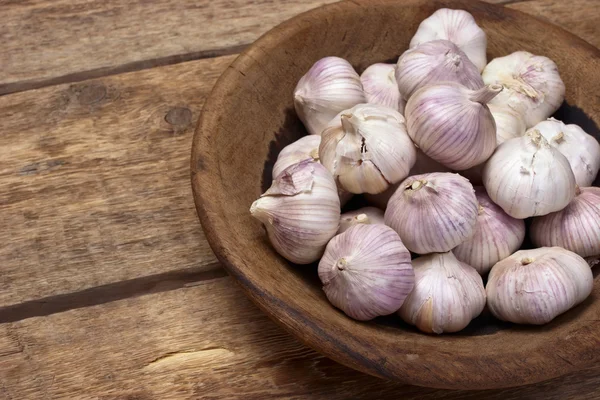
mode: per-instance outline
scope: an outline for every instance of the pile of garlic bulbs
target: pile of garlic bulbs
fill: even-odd
[[[263,223],[273,247],[282,256],[298,265],[318,262],[318,272],[327,300],[350,317],[361,321],[396,313],[401,319],[427,333],[457,332],[463,329],[487,307],[496,318],[519,324],[545,324],[589,297],[594,283],[590,265],[581,257],[600,256],[600,188],[591,186],[600,168],[600,143],[576,125],[567,124],[550,117],[564,101],[565,87],[554,62],[546,57],[520,51],[486,62],[487,36],[467,11],[440,9],[420,24],[409,46],[395,64],[372,64],[360,76],[348,61],[334,56],[318,60],[299,81],[293,95],[296,111],[309,134],[283,149],[274,165],[272,186],[251,205],[250,213]],[[362,195],[371,206],[342,212],[345,203],[352,195]],[[536,248],[520,250],[527,236]]]

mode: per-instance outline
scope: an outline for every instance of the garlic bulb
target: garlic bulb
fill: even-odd
[[[309,159],[318,160],[318,149],[321,141],[321,137],[317,135],[308,135],[301,138],[282,149],[278,156],[277,160],[273,167],[272,176],[274,179],[284,170],[288,167],[301,161]]]
[[[584,131],[579,126],[572,124],[567,125],[560,121],[553,118],[547,120],[539,123],[532,128],[538,130],[547,141],[551,145],[557,149],[566,157],[570,164],[574,174],[577,185],[584,187],[591,186],[597,175],[600,168],[600,145],[596,139]]]
[[[320,135],[328,122],[340,112],[357,104],[366,102],[360,78],[351,65],[344,59],[337,57],[326,57],[316,62],[310,69],[299,81],[294,91],[294,103],[297,114],[304,124],[310,134]]]
[[[558,246],[574,252],[583,257],[600,255],[600,188],[596,187],[578,188],[576,197],[562,210],[543,216],[534,218],[530,228],[530,236],[533,243],[537,246]]]
[[[339,114],[328,126],[323,132],[319,152],[321,162],[338,180],[342,188],[352,193],[359,194],[364,192],[375,194],[383,191],[390,185],[398,182],[406,177],[416,158],[416,149],[406,133],[405,121],[403,116],[396,111],[387,107],[373,104],[360,104]]]
[[[411,263],[411,256],[396,233],[386,225],[357,225],[334,237],[329,243],[318,267],[318,273],[327,297],[331,303],[351,317],[358,320],[369,320],[378,316],[391,314],[398,310],[414,285],[414,273]]]
[[[561,153],[550,145],[537,130],[530,130],[524,136],[508,140],[501,144],[487,162],[483,171],[483,182],[489,197],[505,211],[510,216],[521,219],[533,216],[543,215],[563,209],[575,197],[575,178],[568,161]]]
[[[487,84],[500,84],[504,86],[505,90],[493,100],[492,104],[509,107],[521,114],[525,120],[527,127],[531,127],[547,118],[555,112],[563,102],[565,94],[565,86],[560,77],[556,64],[549,58],[542,56],[537,56],[524,51],[518,51],[507,56],[496,58],[488,64],[482,74],[483,80]]]
[[[353,226],[360,224],[384,224],[384,216],[383,212],[379,209],[375,207],[364,207],[357,210],[347,212],[342,214],[340,220],[340,226],[337,233],[340,234],[344,232]]]
[[[330,173],[320,164],[311,160],[306,160],[286,168],[274,181],[270,188],[257,200],[253,203],[250,209],[251,214],[265,225],[269,239],[277,252],[290,261],[300,264],[306,264],[316,261],[322,255],[326,245],[338,230],[340,215],[340,202],[336,185],[334,180]]]
[[[507,106],[498,105],[491,103],[487,104],[490,111],[495,120],[496,128],[496,135],[497,145],[499,145],[505,141],[513,138],[523,136],[526,131],[526,125],[523,116],[518,112]]]
[[[395,75],[399,90],[404,99],[409,99],[414,92],[425,85],[447,82],[455,82],[473,90],[482,88],[484,84],[478,69],[469,59],[466,54],[453,43],[447,40],[435,40],[420,44],[401,55],[397,63]]]
[[[446,83],[436,85],[426,86],[420,89],[412,95],[407,103],[405,110],[408,132],[415,144],[426,154],[433,159],[454,170],[464,170],[479,164],[487,160],[493,152],[496,146],[496,129],[494,119],[485,104],[498,94],[503,88],[498,85],[490,85],[474,91],[468,89],[456,83]]]
[[[443,8],[436,11],[432,15],[421,22],[416,33],[411,40],[410,44],[410,48],[414,48],[420,44],[438,39],[449,40],[458,46],[469,58],[478,69],[481,72],[486,65],[487,61],[486,55],[487,39],[485,32],[477,25],[472,15],[466,11],[462,10],[456,10]]]
[[[478,203],[472,186],[467,179],[457,174],[447,173],[431,173],[409,177],[403,182],[389,201],[384,217],[385,223],[397,232],[405,245],[410,251],[420,254],[424,254],[436,252],[447,252],[466,240],[473,234],[477,220],[478,210]]]
[[[481,313],[485,305],[485,289],[480,275],[470,266],[458,260],[452,252],[432,254],[416,258],[412,262],[415,274],[415,287],[406,299],[399,311],[400,317],[406,322],[415,326],[423,332],[440,334],[444,332],[457,332],[464,328],[476,317]]]
[[[404,112],[405,101],[400,95],[395,76],[395,64],[376,63],[370,66],[364,71],[360,77],[361,82],[363,86],[366,99],[369,104],[377,104],[392,108],[402,113]]]
[[[531,250],[522,250],[497,263],[490,272],[486,288],[489,308],[493,315],[501,320],[524,324],[545,324],[566,311],[585,300],[591,292],[593,287],[593,277],[591,269],[585,260],[573,252],[557,247],[544,247]]]
[[[525,237],[525,224],[523,220],[516,219],[509,216],[489,198],[483,187],[475,187],[475,193],[479,206],[479,213],[473,235],[452,250],[457,259],[466,263],[474,268],[482,275],[488,272],[494,264],[514,253],[521,245]]]

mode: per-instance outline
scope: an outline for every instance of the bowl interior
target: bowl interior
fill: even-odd
[[[271,182],[271,168],[280,150],[306,133],[294,110],[291,94],[299,78],[320,58],[333,55],[348,59],[359,72],[374,62],[394,62],[407,47],[420,22],[440,7],[459,8],[470,11],[488,36],[488,59],[522,50],[547,56],[556,62],[567,89],[565,102],[555,116],[567,123],[576,123],[593,136],[600,139],[600,51],[564,30],[513,10],[474,1],[380,0],[359,0],[333,4],[308,12],[288,21],[266,34],[241,55],[220,78],[206,104],[196,133],[192,155],[192,179],[197,209],[208,239],[216,255],[260,307],[302,341],[341,363],[374,375],[419,385],[446,388],[492,388],[521,385],[551,378],[585,366],[600,358],[600,337],[596,324],[600,319],[600,284],[583,304],[542,327],[525,327],[498,322],[485,313],[465,330],[457,334],[436,336],[422,334],[392,316],[365,323],[353,321],[328,303],[316,274],[316,266],[294,266],[276,254],[269,244],[261,224],[249,215],[249,206]]]

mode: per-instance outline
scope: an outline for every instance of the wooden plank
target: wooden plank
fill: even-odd
[[[0,326],[0,380],[4,398],[9,399],[196,399],[259,399],[272,398],[359,399],[363,398],[418,399],[544,399],[551,400],[600,398],[597,388],[600,383],[600,367],[541,384],[522,388],[482,392],[433,390],[383,381],[346,368],[310,350],[285,333],[249,302],[232,280],[225,277],[201,282],[194,286],[62,313]]]

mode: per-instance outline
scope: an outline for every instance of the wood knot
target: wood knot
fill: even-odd
[[[86,85],[80,88],[77,98],[80,104],[85,105],[90,105],[99,102],[105,98],[107,94],[107,90],[105,86],[97,84],[93,84],[91,85]]]
[[[192,119],[192,112],[188,108],[182,107],[175,107],[168,111],[165,117],[165,121],[171,125],[175,125],[179,127],[186,127],[191,123]]]

